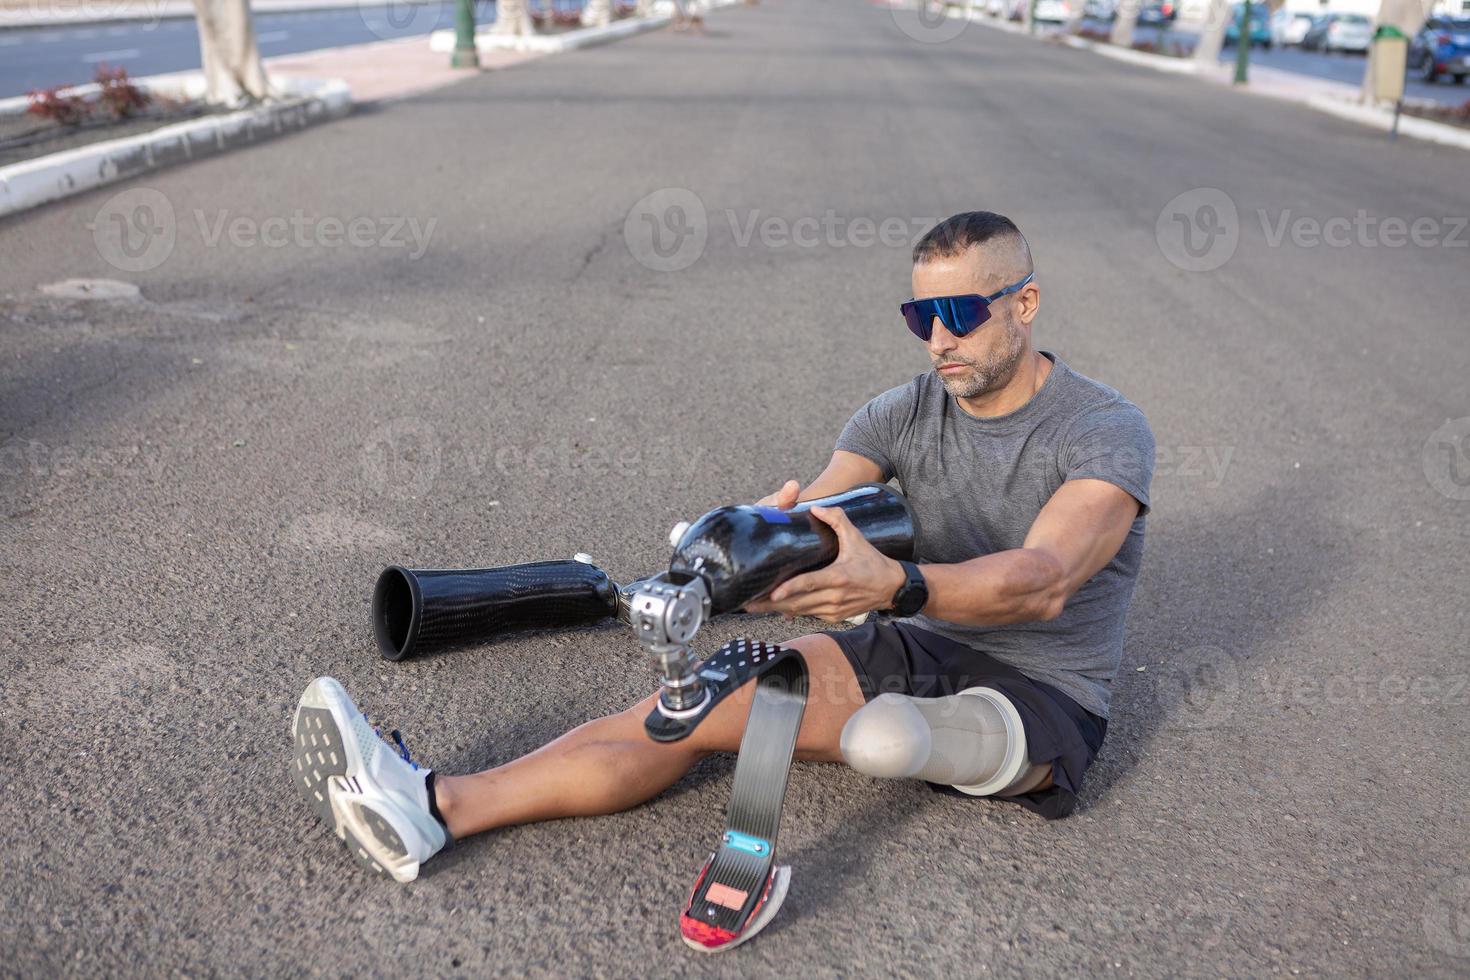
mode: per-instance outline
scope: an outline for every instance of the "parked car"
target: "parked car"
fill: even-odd
[[[1318,50],[1328,53],[1335,51],[1366,53],[1371,43],[1373,28],[1369,18],[1360,14],[1329,13],[1321,16],[1308,31],[1302,40],[1301,47],[1308,50]]]
[[[1177,17],[1178,9],[1173,2],[1155,2],[1146,2],[1140,8],[1137,19],[1137,26],[1144,27],[1163,27],[1171,25]]]
[[[1065,23],[1070,17],[1070,5],[1068,0],[1036,0],[1034,19],[1039,22]],[[1080,2],[1080,0],[1073,0],[1073,2]]]
[[[1316,15],[1303,12],[1289,12],[1283,9],[1276,12],[1272,19],[1273,44],[1280,46],[1299,45],[1316,20]]]
[[[1250,16],[1249,43],[1252,47],[1263,47],[1269,49],[1274,45],[1269,19],[1269,11],[1265,6],[1252,3]],[[1224,32],[1224,46],[1232,46],[1240,41],[1240,22],[1244,14],[1244,3],[1234,6],[1232,17]]]
[[[1470,71],[1470,18],[1435,17],[1430,19],[1412,40],[1408,53],[1408,70],[1418,72],[1426,83],[1434,83],[1443,75],[1452,76],[1455,84],[1463,84]]]

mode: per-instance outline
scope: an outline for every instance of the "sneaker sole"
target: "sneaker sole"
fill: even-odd
[[[417,878],[418,863],[409,860],[409,849],[389,819],[376,809],[358,781],[360,763],[349,736],[343,734],[332,707],[356,717],[357,708],[337,683],[329,678],[318,678],[304,691],[293,722],[293,754],[290,776],[304,800],[345,845],[358,864],[406,883]]]
[[[408,850],[401,837],[385,817],[359,798],[353,791],[349,780],[345,777],[339,780],[333,780],[329,786],[329,798],[332,803],[333,819],[349,851],[357,862],[376,873],[386,874],[403,884],[417,878],[418,865],[400,863],[409,857]],[[386,865],[375,856],[375,852],[387,854],[394,862]],[[369,838],[375,843],[375,847],[366,846],[363,841]]]
[[[293,725],[293,757],[291,765],[292,780],[300,794],[321,820],[342,839],[344,832],[334,813],[331,801],[329,780],[333,777],[345,777],[348,771],[348,760],[343,737],[329,709],[307,706],[305,694],[302,704],[298,706]]]

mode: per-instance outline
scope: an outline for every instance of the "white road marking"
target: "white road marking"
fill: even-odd
[[[90,53],[83,56],[82,60],[87,63],[94,63],[134,58],[141,56],[141,49],[130,48],[103,52]]]

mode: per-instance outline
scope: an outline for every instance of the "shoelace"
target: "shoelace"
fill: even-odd
[[[399,731],[393,729],[390,734],[398,749],[403,760],[409,764],[415,770],[419,770],[419,765],[411,759],[409,751]]]
[[[402,759],[416,771],[421,767],[412,758],[400,731],[395,729],[390,732],[390,736],[395,744]],[[376,735],[381,739],[382,735],[380,728],[372,724],[368,714],[364,711],[361,713]]]

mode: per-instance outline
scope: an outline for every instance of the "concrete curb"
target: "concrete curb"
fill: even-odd
[[[1198,74],[1198,67],[1192,58],[1176,58],[1123,48],[1074,36],[1062,36],[1061,41],[1065,46],[1091,51],[1102,56],[1122,62],[1138,65],[1162,72],[1180,74]]]
[[[224,115],[185,121],[138,135],[92,144],[0,168],[0,217],[173,164],[214,155],[343,116],[352,110],[352,98],[345,82],[276,78],[273,83],[289,94],[280,101],[254,106]]]
[[[1390,131],[1392,124],[1392,113],[1385,109],[1370,107],[1322,94],[1291,95],[1281,92],[1253,92],[1246,86],[1244,93],[1289,101],[1314,110],[1359,123],[1381,131]],[[1207,81],[1194,59],[1172,58],[1135,51],[1067,35],[1061,39],[1066,46],[1090,51],[1116,60],[1167,73],[1193,75]],[[1404,136],[1462,149],[1470,149],[1470,130],[1404,114],[1400,119],[1399,130]],[[1017,33],[1009,28],[999,28],[1010,33]],[[1000,27],[995,22],[985,26]],[[984,22],[972,17],[971,22]]]
[[[33,11],[0,9],[0,28],[52,28],[135,21],[156,22],[160,20],[195,17],[195,12],[189,0],[112,0],[112,4],[69,10]],[[311,12],[374,5],[372,0],[259,0],[252,0],[251,9],[253,14]],[[438,4],[443,0],[391,0],[395,4]]]
[[[672,17],[666,14],[643,18],[626,18],[604,26],[583,28],[552,35],[497,35],[491,30],[477,31],[475,41],[478,51],[505,50],[553,54],[611,42],[670,24]],[[447,54],[454,50],[457,32],[445,29],[432,32],[429,37],[430,51]]]
[[[611,42],[668,25],[672,20],[672,3],[659,3],[657,13],[645,18],[630,17],[602,26],[581,28],[557,34],[507,35],[495,34],[492,27],[477,32],[475,40],[477,51],[506,50],[553,54]],[[429,37],[430,49],[437,53],[450,53],[455,49],[456,31],[446,29],[432,32]],[[712,0],[707,9],[714,10],[741,4],[743,0]]]
[[[1385,132],[1391,131],[1393,113],[1385,109],[1347,102],[1324,95],[1316,95],[1307,100],[1306,105],[1319,111],[1358,123]],[[1409,115],[1400,115],[1399,133],[1413,138],[1470,150],[1470,130]]]

